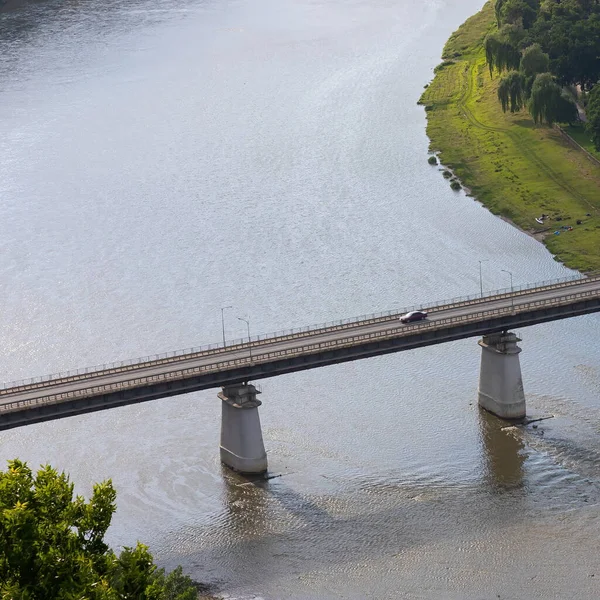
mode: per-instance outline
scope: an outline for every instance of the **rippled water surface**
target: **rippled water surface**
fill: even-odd
[[[506,268],[518,284],[569,275],[538,243],[492,215],[466,195],[453,193],[436,168],[428,166],[424,111],[415,104],[450,33],[481,5],[481,0],[190,0],[66,1],[10,2],[0,16],[0,243],[2,379],[9,380],[218,341],[221,335],[220,308],[226,305],[226,334],[229,339],[245,336],[244,316],[257,334],[478,292],[480,259],[485,290],[507,286]],[[110,538],[113,546],[147,541],[163,565],[183,564],[187,572],[233,598],[301,599],[350,598],[504,599],[597,598],[600,482],[600,317],[588,316],[522,330],[521,360],[530,416],[551,418],[525,428],[512,428],[476,408],[479,347],[469,340],[264,380],[261,414],[272,480],[253,483],[223,470],[218,461],[220,405],[213,390],[0,433],[2,455],[65,468],[86,494],[94,481],[112,476],[120,495]]]

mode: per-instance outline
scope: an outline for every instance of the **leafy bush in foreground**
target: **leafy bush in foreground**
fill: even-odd
[[[26,463],[18,460],[8,462],[8,469],[0,472],[0,600],[192,600],[198,597],[194,583],[178,569],[169,574],[157,568],[147,547],[138,542],[135,548],[124,548],[120,555],[115,554],[104,542],[104,536],[110,524],[115,508],[116,493],[110,480],[95,485],[89,503],[81,496],[73,496],[73,485],[67,476],[48,466],[43,467],[34,475]]]

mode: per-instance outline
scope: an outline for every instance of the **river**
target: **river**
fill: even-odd
[[[220,341],[222,306],[228,340],[246,335],[246,317],[253,335],[479,292],[479,260],[484,290],[509,286],[508,269],[517,285],[570,275],[538,242],[496,217],[462,192],[454,193],[435,167],[428,166],[424,111],[416,103],[451,32],[482,5],[481,0],[132,0],[15,2],[0,14],[0,244],[2,377],[4,381]],[[479,348],[474,339],[263,380],[261,415],[272,480],[251,483],[221,468],[218,457],[220,407],[214,390],[1,432],[2,460],[17,456],[35,465],[47,462],[70,473],[79,491],[88,495],[94,482],[111,476],[118,491],[118,509],[107,539],[115,547],[145,541],[163,566],[182,564],[187,572],[231,598],[306,599],[350,598],[503,599],[597,598],[600,478],[600,317],[593,315],[521,330],[521,361],[530,417],[552,417],[526,427],[502,429],[506,424],[477,410]]]

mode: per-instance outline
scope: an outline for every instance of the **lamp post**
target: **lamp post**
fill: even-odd
[[[510,278],[511,286],[511,308],[514,313],[514,305],[513,286],[513,273],[507,270],[501,269],[501,271],[506,273],[509,274]]]
[[[224,310],[234,308],[231,306],[224,306],[226,307],[221,307],[221,315],[222,327],[223,345],[225,348],[226,344],[225,334],[224,319]]]
[[[252,361],[252,351],[250,341],[250,326],[249,319],[248,319],[237,317],[238,319],[245,322],[247,326],[249,345],[249,351],[250,361]]]
[[[489,259],[483,259],[478,261],[479,263],[479,272],[480,292],[480,296],[483,297],[482,275],[482,263],[487,261],[488,263]]]

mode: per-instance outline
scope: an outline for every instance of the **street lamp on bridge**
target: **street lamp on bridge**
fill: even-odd
[[[248,337],[249,349],[250,363],[252,360],[252,350],[251,345],[250,326],[249,319],[241,318],[242,317],[237,317],[239,321],[240,320],[245,322],[247,326]]]
[[[482,263],[485,262],[489,262],[489,259],[483,259],[478,261],[479,263],[479,272],[480,292],[480,296],[483,297],[482,275]]]
[[[225,331],[224,322],[224,310],[234,308],[231,306],[224,306],[226,307],[221,307],[221,313],[222,329],[223,343],[223,347],[226,347]]]
[[[501,271],[506,273],[509,274],[510,278],[511,296],[511,309],[513,313],[514,311],[514,301],[513,290],[514,292],[513,283],[513,273],[507,270],[501,269]]]

